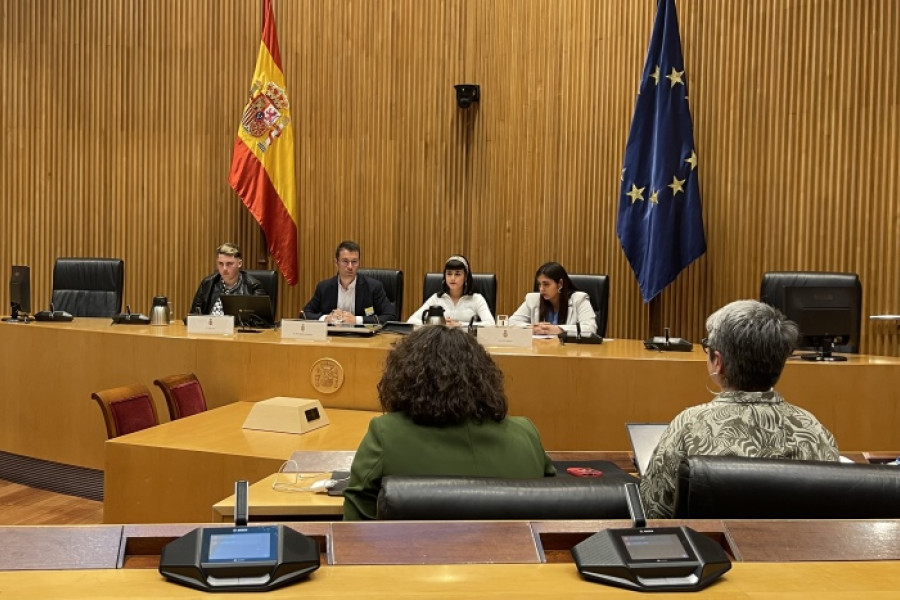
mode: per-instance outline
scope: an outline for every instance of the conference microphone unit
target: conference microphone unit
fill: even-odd
[[[126,305],[126,311],[112,318],[112,324],[148,325],[150,324],[150,318],[146,315],[139,313],[131,313],[130,305]]]
[[[668,326],[665,330],[665,336],[653,336],[644,341],[644,345],[646,349],[655,350],[662,352],[668,351],[689,352],[693,350],[693,344],[689,341],[676,337],[670,337]]]
[[[595,333],[582,334],[580,322],[578,314],[579,305],[574,306],[576,317],[575,325],[576,331],[574,334],[563,330],[558,335],[561,344],[571,343],[582,344],[603,344],[603,338]]]
[[[72,314],[61,310],[57,311],[53,302],[51,300],[49,310],[41,311],[35,314],[34,319],[38,321],[71,322],[74,318]]]

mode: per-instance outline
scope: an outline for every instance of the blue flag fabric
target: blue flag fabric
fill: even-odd
[[[688,92],[676,11],[674,0],[658,0],[657,12],[625,152],[617,225],[617,234],[626,256],[636,276],[644,302],[652,300],[686,267],[707,250],[703,228],[697,164],[692,125],[688,104]]]

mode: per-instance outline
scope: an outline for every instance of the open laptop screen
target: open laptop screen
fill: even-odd
[[[647,469],[651,458],[661,436],[667,427],[669,423],[626,423],[626,428],[632,448],[635,462],[639,475],[643,476]]]

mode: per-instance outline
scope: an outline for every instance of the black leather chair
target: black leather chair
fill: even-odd
[[[402,270],[378,268],[368,268],[357,270],[361,274],[376,279],[384,285],[386,296],[393,303],[397,320],[402,320],[403,318],[404,275]]]
[[[850,288],[852,297],[851,308],[853,310],[851,338],[848,344],[835,345],[834,350],[838,352],[849,353],[858,353],[861,329],[862,303],[862,291],[858,274],[852,273],[798,271],[783,271],[779,272],[768,272],[763,275],[760,290],[760,301],[764,302],[777,308],[790,318],[794,318],[787,304],[785,289],[797,287],[814,287],[833,286]]]
[[[577,290],[587,293],[590,299],[591,305],[595,313],[595,317],[597,325],[597,334],[601,337],[605,337],[607,329],[608,317],[609,289],[609,275],[581,274],[571,274],[570,272],[569,276]],[[535,292],[539,291],[537,281],[535,281],[534,290]]]
[[[496,317],[497,289],[497,276],[493,273],[473,273],[473,292],[481,294],[484,298],[492,314]],[[425,274],[423,289],[423,303],[433,294],[442,292],[441,285],[443,278],[443,273],[435,273],[431,272]]]
[[[458,477],[390,476],[383,479],[377,502],[378,519],[393,520],[506,520],[553,519],[628,519],[629,514],[622,481],[606,482],[602,479],[549,477],[538,479],[503,479]]]
[[[272,312],[276,319],[280,319],[277,312],[279,281],[278,272],[274,270],[255,270],[247,269],[246,273],[259,281],[263,286],[270,299],[272,307]]]
[[[588,294],[594,311],[597,325],[597,332],[600,337],[605,337],[607,329],[608,319],[609,289],[609,275],[577,274],[570,274],[569,276],[576,288]]]
[[[885,465],[866,465],[831,462],[713,456],[692,456],[680,463],[676,491],[675,518],[794,519],[900,519],[900,467]]]
[[[58,258],[54,266],[51,302],[52,300],[54,310],[67,312],[76,317],[113,317],[121,313],[124,282],[124,261],[120,259],[96,258]]]

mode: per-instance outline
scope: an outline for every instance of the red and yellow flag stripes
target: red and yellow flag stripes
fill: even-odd
[[[269,250],[289,285],[295,285],[298,280],[297,221],[298,214],[295,189],[294,150],[291,109],[286,90],[271,0],[262,0],[263,8],[262,38],[248,100],[243,113],[234,147],[229,179],[229,183],[263,229]]]

